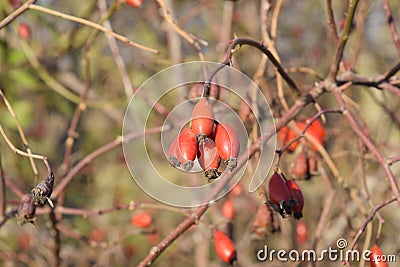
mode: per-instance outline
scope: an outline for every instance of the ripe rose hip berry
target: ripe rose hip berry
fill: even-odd
[[[272,175],[272,176],[269,181],[268,188],[269,198],[271,206],[284,217],[284,214],[291,214],[292,212],[290,204],[291,202],[292,197],[290,192],[286,184],[286,179],[276,172]]]
[[[303,178],[308,179],[310,175],[309,174],[309,161],[306,153],[303,149],[296,157],[291,169],[290,172],[293,176],[300,179]]]
[[[215,142],[212,140],[208,138],[205,139],[200,141],[199,144],[198,151],[198,155],[197,155],[199,163],[201,167],[205,172],[205,175],[207,179],[214,179],[219,177],[221,173],[218,170],[220,163],[220,159]]]
[[[230,125],[226,123],[218,123],[215,129],[215,141],[219,155],[227,164],[227,169],[232,171],[236,168],[237,164],[237,157],[239,153],[240,149],[240,144],[237,136],[234,129]]]
[[[388,263],[386,261],[382,261],[382,258],[383,254],[379,247],[375,244],[374,244],[371,249],[371,253],[369,257],[370,261],[370,266],[373,267],[388,267]]]
[[[283,126],[278,133],[278,138],[282,144],[284,146],[291,142],[291,141],[297,137],[297,134],[291,129],[287,126]],[[287,149],[289,152],[293,152],[297,147],[299,143],[299,141],[296,141],[289,145]]]
[[[17,29],[19,37],[24,40],[26,41],[30,39],[31,33],[30,27],[25,23],[21,23],[18,25],[18,29]]]
[[[212,106],[210,102],[206,99],[201,99],[194,107],[192,114],[191,123],[191,128],[196,135],[198,141],[202,140],[207,137],[208,137],[213,133],[214,125],[214,116]]]
[[[316,139],[321,146],[323,146],[326,135],[324,128],[320,122],[319,120],[315,120],[315,121],[311,123],[311,124],[307,130],[306,133],[309,133],[312,137]],[[309,142],[308,145],[309,147],[315,151],[319,150],[318,149],[315,145]],[[306,125],[310,122],[312,118],[308,118],[305,123],[304,126],[300,127],[299,128],[303,131]]]
[[[147,213],[140,213],[132,216],[131,220],[131,224],[134,226],[141,228],[145,228],[151,225],[152,221],[152,217]]]
[[[308,229],[306,224],[302,221],[298,221],[296,224],[296,239],[298,243],[303,244],[301,243],[306,243],[308,239]]]
[[[263,203],[259,207],[254,219],[252,227],[252,236],[251,234],[252,239],[263,240],[270,234],[282,231],[281,230],[280,222],[278,216],[273,211],[271,206],[267,203]]]
[[[125,2],[134,8],[138,8],[143,2],[143,0],[126,0]]]
[[[324,128],[320,121],[317,118],[310,126],[310,131],[314,132],[316,136],[317,136],[322,139],[325,139],[326,135],[325,129]],[[313,118],[309,118],[304,121],[308,124],[312,119]]]
[[[234,245],[231,239],[224,233],[220,230],[216,229],[214,236],[214,245],[217,255],[225,262],[229,264],[231,264],[235,261],[237,260],[237,253]]]
[[[233,220],[235,216],[235,208],[233,202],[230,198],[227,198],[224,202],[222,206],[222,213],[225,218],[229,220]]]
[[[196,140],[196,136],[194,132],[190,129],[188,128],[184,128],[178,137],[178,143],[176,149],[176,155],[183,169],[187,171],[190,171],[193,166],[197,153],[198,149],[198,145]]]
[[[291,196],[290,205],[293,213],[293,217],[296,219],[300,219],[302,216],[302,212],[304,205],[304,200],[302,192],[298,184],[293,180],[286,180],[286,184],[290,192]]]

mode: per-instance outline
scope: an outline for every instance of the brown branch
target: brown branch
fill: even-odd
[[[396,26],[394,23],[393,15],[392,12],[389,0],[384,0],[384,8],[386,12],[386,16],[387,22],[389,26],[391,33],[392,38],[398,54],[400,57],[400,43],[399,36],[397,31]]]
[[[57,198],[60,193],[63,192],[68,185],[79,172],[80,170],[96,158],[100,156],[106,152],[119,146],[124,142],[128,142],[135,139],[142,137],[146,134],[151,134],[158,133],[162,131],[166,131],[170,128],[163,126],[165,127],[157,127],[148,129],[144,131],[133,132],[125,136],[116,138],[115,140],[97,149],[85,157],[76,164],[66,175],[58,185],[57,185],[52,194],[52,198]]]
[[[256,48],[263,52],[277,69],[278,73],[282,76],[287,83],[295,92],[300,93],[297,85],[286,72],[285,70],[279,62],[274,56],[268,48],[262,44],[256,41],[251,39],[241,38],[237,38],[231,41],[228,51],[224,61],[212,71],[209,74],[205,83],[202,96],[205,97],[208,95],[208,92],[211,85],[211,82],[217,73],[225,67],[231,65],[231,61],[233,54],[236,50],[235,49],[237,46],[248,45]]]
[[[331,65],[327,76],[327,80],[331,82],[335,81],[339,68],[340,62],[342,61],[343,53],[346,44],[349,37],[356,8],[359,1],[357,0],[349,0],[349,3],[347,11],[347,16],[343,32],[339,41],[336,47],[336,51]]]
[[[371,139],[365,133],[359,125],[355,119],[352,113],[348,110],[339,90],[335,89],[332,92],[339,106],[344,110],[342,114],[346,117],[350,124],[352,129],[355,133],[361,140],[366,147],[372,152],[384,170],[391,186],[393,193],[396,197],[400,205],[400,192],[394,175],[386,161],[384,157],[378,150],[378,149]]]
[[[376,205],[371,211],[369,215],[365,220],[361,226],[353,240],[352,244],[350,245],[349,250],[355,249],[354,248],[356,244],[360,238],[362,234],[365,230],[368,224],[374,217],[377,212],[384,207],[393,202],[396,201],[396,197],[394,196],[393,196],[389,198]]]
[[[116,33],[108,30],[102,26],[96,23],[77,17],[60,12],[50,9],[37,5],[36,5],[31,4],[28,8],[34,10],[45,13],[50,15],[79,23],[96,29],[101,31],[112,36],[122,42],[132,46],[143,50],[152,53],[156,54],[160,53],[156,50],[132,41],[130,40],[126,37]]]
[[[2,160],[1,151],[0,152],[0,219],[2,219],[5,215],[6,197],[6,188],[5,179],[5,175],[2,164]]]
[[[326,0],[327,4],[328,22],[329,28],[331,32],[331,35],[333,39],[335,45],[337,45],[339,40],[337,31],[335,19],[332,7],[332,0]]]
[[[15,20],[15,19],[27,10],[29,9],[30,5],[35,3],[38,0],[29,0],[26,2],[17,9],[14,11],[1,21],[0,22],[0,29],[1,29],[5,27]]]
[[[176,23],[174,19],[168,9],[164,0],[157,0],[157,1],[161,8],[163,13],[164,18],[169,25],[183,38],[193,46],[196,50],[199,56],[200,60],[205,60],[203,53],[201,51],[200,43],[204,45],[208,45],[208,43],[188,33],[179,26]]]
[[[26,148],[31,165],[35,176],[35,184],[37,181],[38,171],[33,159],[33,157],[29,157],[29,155],[32,155],[32,152],[30,148],[27,140],[18,118],[12,107],[5,96],[2,90],[0,88],[0,96],[5,104],[7,108],[7,109],[13,118],[17,127],[18,131],[18,132],[23,143]],[[49,166],[46,160],[47,159],[44,159],[45,166],[48,167],[48,171],[50,171]],[[12,147],[10,146],[11,142],[9,144],[10,148]],[[6,134],[4,133],[3,137]],[[2,133],[3,135],[3,130]]]
[[[400,155],[396,155],[398,156],[394,156],[388,159],[387,162],[388,165],[391,165],[395,163],[400,161]]]

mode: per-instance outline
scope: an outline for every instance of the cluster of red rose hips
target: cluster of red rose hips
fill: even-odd
[[[284,176],[279,174],[275,172],[270,179],[268,187],[270,205],[278,212],[280,213],[283,218],[286,215],[292,215],[296,219],[300,219],[302,216],[302,212],[304,205],[304,200],[302,192],[298,184],[293,180],[287,180]]]
[[[221,173],[219,170],[222,159],[226,164],[226,168],[232,172],[237,166],[237,158],[240,148],[240,144],[234,129],[229,124],[215,121],[212,104],[207,98],[201,98],[194,107],[189,128],[183,128],[179,134],[170,145],[168,153],[168,159],[172,166],[183,168],[186,171],[190,171],[194,164],[196,157],[202,169],[204,170],[206,178],[210,179],[214,179],[219,177]]]
[[[296,219],[300,219],[302,216],[302,212],[304,205],[304,200],[302,192],[298,184],[293,180],[289,180],[282,174],[275,172],[269,180],[269,203],[273,209],[280,213],[283,218],[286,215],[292,215]],[[297,156],[290,172],[295,178],[310,178],[312,173],[316,170],[317,161],[315,153],[318,149],[318,147],[307,140],[304,145],[299,146],[298,134],[287,126],[285,126],[278,132],[278,138],[281,142],[288,152],[294,152],[301,146],[301,151],[297,155]],[[317,120],[311,122],[312,118],[309,118],[303,122],[295,122],[300,131],[305,131],[311,136],[322,146],[326,135],[324,128],[321,123]],[[307,153],[308,149],[310,149],[312,153]]]

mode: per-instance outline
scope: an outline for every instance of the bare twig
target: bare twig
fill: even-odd
[[[163,12],[163,15],[165,19],[173,28],[178,34],[192,45],[196,50],[199,56],[199,59],[203,61],[204,60],[205,60],[204,56],[201,50],[200,44],[204,45],[208,45],[208,43],[188,33],[179,26],[178,26],[168,10],[166,4],[164,0],[157,0],[157,1],[161,8]]]
[[[5,27],[13,21],[19,16],[27,10],[29,9],[30,5],[35,3],[38,0],[29,0],[26,2],[13,12],[1,21],[0,22],[0,29],[4,28]]]
[[[0,153],[0,221],[5,215],[6,196],[6,192],[5,175],[2,164],[2,160],[1,151]]]
[[[349,37],[354,15],[356,10],[357,5],[359,1],[357,0],[349,0],[349,1],[346,20],[342,35],[336,47],[336,51],[330,67],[329,72],[327,78],[327,80],[332,82],[335,81],[339,68],[340,62],[342,61],[343,53],[346,44]]]
[[[128,142],[135,139],[142,137],[146,134],[150,134],[159,133],[159,132],[169,130],[168,127],[157,127],[148,129],[144,131],[140,131],[131,133],[125,136],[116,138],[115,140],[107,144],[102,146],[86,156],[75,165],[66,175],[53,191],[52,196],[53,198],[57,198],[60,193],[63,192],[68,185],[79,172],[82,168],[88,164],[93,160],[106,152],[119,146],[124,142]]]
[[[9,112],[13,118],[17,127],[18,131],[18,132],[23,143],[26,148],[26,150],[29,155],[33,153],[32,152],[30,148],[27,140],[21,126],[18,118],[12,107],[3,93],[3,92],[0,88],[0,95],[6,106]],[[37,168],[33,160],[33,158],[29,157],[30,162],[35,176],[35,183],[36,183],[38,172]],[[0,126],[1,128],[1,124]]]
[[[374,217],[377,212],[384,207],[397,200],[395,196],[393,196],[389,198],[376,205],[371,211],[369,215],[365,220],[359,229],[350,246],[349,245],[349,250],[352,250],[355,246],[362,234],[365,230],[367,225]]]
[[[344,100],[341,96],[341,92],[336,89],[336,90],[331,91],[335,97],[336,101],[340,107],[344,110],[343,113],[348,120],[353,130],[357,136],[361,139],[363,143],[374,155],[384,170],[391,186],[393,194],[396,196],[398,202],[400,203],[400,192],[396,180],[392,171],[386,161],[384,157],[378,150],[378,149],[371,139],[369,138],[361,128],[350,111],[346,107]]]
[[[279,73],[293,90],[298,93],[300,92],[296,84],[285,71],[281,64],[276,59],[270,51],[262,44],[256,41],[250,39],[242,38],[237,38],[231,41],[225,60],[216,68],[210,72],[205,83],[202,95],[204,97],[208,95],[208,91],[210,87],[211,82],[217,73],[222,69],[227,66],[231,65],[231,59],[235,50],[236,46],[247,45],[254,47],[258,49],[264,53],[277,69]]]
[[[7,144],[11,150],[15,153],[25,157],[30,158],[42,160],[48,169],[50,169],[49,165],[47,161],[47,157],[45,156],[34,154],[32,154],[28,153],[16,148],[10,140],[4,131],[1,125],[0,126],[0,132],[4,139]]]
[[[116,64],[120,74],[123,85],[125,90],[125,94],[128,102],[133,94],[133,90],[132,83],[131,83],[125,63],[120,53],[118,45],[114,37],[110,36],[111,35],[106,35],[111,52],[112,52],[113,58]],[[98,0],[98,4],[100,12],[102,17],[106,17],[107,15],[107,4],[105,0]],[[113,30],[111,24],[108,20],[104,20],[103,24],[106,29],[113,32]]]
[[[336,46],[339,40],[336,25],[335,19],[332,7],[332,0],[328,0],[326,1],[327,7],[328,19],[328,23],[331,33],[331,35],[335,44]]]
[[[397,50],[398,55],[400,56],[400,41],[399,36],[397,31],[396,26],[394,23],[394,21],[392,12],[389,0],[384,0],[384,8],[386,12],[386,16],[387,22],[389,26],[394,44]]]
[[[132,41],[127,38],[126,37],[116,33],[108,30],[104,27],[96,23],[77,17],[70,15],[44,7],[37,5],[31,5],[30,4],[29,9],[35,10],[54,16],[69,20],[94,28],[103,32],[106,34],[110,35],[122,42],[145,51],[157,54],[158,52],[157,50],[153,49]]]

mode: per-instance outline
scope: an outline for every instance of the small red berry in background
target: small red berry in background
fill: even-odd
[[[297,137],[297,134],[291,129],[287,126],[283,126],[278,133],[278,138],[282,144],[284,146],[288,144],[294,139]],[[299,141],[296,141],[289,145],[287,149],[289,152],[293,152],[297,147],[299,143]]]
[[[103,241],[107,235],[107,231],[106,230],[101,228],[96,228],[98,229],[95,229],[91,232],[89,237],[91,241],[93,241],[99,243]]]
[[[279,218],[273,211],[269,203],[264,203],[260,205],[253,221],[251,238],[258,240],[264,240],[270,234],[282,231],[280,223]]]
[[[306,224],[302,221],[298,221],[296,224],[296,239],[299,244],[302,244],[307,242],[308,238],[308,229]]]
[[[218,169],[220,165],[220,158],[217,149],[216,145],[213,140],[207,138],[201,141],[200,140],[198,151],[198,155],[197,155],[199,163],[201,167],[205,172],[205,176],[210,180],[211,179],[215,179],[219,177],[221,173],[218,170]]]
[[[205,137],[209,137],[213,132],[214,126],[214,115],[211,103],[206,99],[200,99],[194,107],[192,114],[191,123],[191,128],[196,135],[198,141],[205,139]]]
[[[370,266],[373,267],[388,267],[388,263],[386,261],[382,261],[382,258],[383,254],[379,247],[376,244],[372,246],[371,251],[370,258],[369,256],[370,262]]]
[[[229,220],[233,220],[235,216],[235,209],[233,201],[229,198],[227,198],[224,202],[222,206],[222,213],[225,218]]]
[[[215,232],[214,237],[214,244],[215,250],[220,259],[229,264],[231,264],[235,261],[237,260],[237,253],[234,244],[230,238],[224,233],[220,230],[218,228]]]
[[[30,27],[25,23],[20,23],[18,26],[18,34],[20,38],[26,41],[30,39],[31,34]]]
[[[236,134],[233,128],[229,124],[225,123],[218,123],[215,129],[215,141],[219,155],[227,164],[227,169],[232,171],[236,168],[237,164],[237,157],[239,153],[240,149],[240,143]]]
[[[143,1],[144,0],[126,0],[125,2],[129,5],[133,7],[133,8],[137,8],[142,5]]]
[[[10,5],[15,9],[21,6],[21,4],[20,0],[9,0]]]
[[[243,192],[243,188],[240,183],[237,183],[232,189],[230,193],[234,196],[238,196],[242,194]]]
[[[296,178],[300,179],[303,178],[309,178],[309,163],[306,152],[303,149],[296,157],[294,162],[291,168],[290,173],[292,175]]]
[[[16,241],[19,249],[26,250],[30,249],[31,248],[33,244],[31,236],[29,234],[21,232],[17,235],[17,239]]]
[[[134,215],[133,215],[131,219],[131,224],[134,226],[141,228],[145,228],[151,225],[152,221],[152,217],[147,213],[139,213]]]
[[[178,159],[184,170],[189,171],[190,171],[193,166],[195,158],[196,158],[198,149],[198,145],[196,140],[196,136],[194,132],[190,129],[188,128],[184,128],[178,137],[178,142],[176,150],[176,155]]]
[[[318,142],[320,144],[323,146],[325,137],[326,137],[326,133],[324,128],[322,124],[321,124],[319,120],[314,120],[309,127],[306,132],[308,133],[315,138]],[[310,143],[309,146],[315,151],[319,150],[318,149],[316,146]],[[313,118],[308,118],[305,123],[303,128],[300,129],[303,130],[304,130],[306,124],[308,124],[311,120]]]

